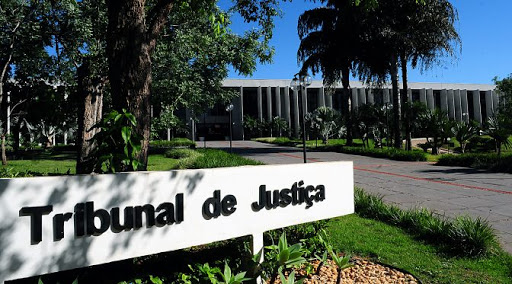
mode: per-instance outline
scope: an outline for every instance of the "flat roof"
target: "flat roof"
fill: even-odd
[[[484,91],[493,90],[497,87],[491,84],[482,84],[460,83],[441,83],[419,82],[409,82],[407,86],[411,89],[433,89],[440,90],[444,89],[474,90],[480,90]],[[223,87],[284,87],[289,86],[291,79],[225,79],[223,82]],[[350,86],[353,88],[365,88],[369,86],[359,81],[350,81]],[[314,80],[309,87],[318,88],[323,86],[323,80]],[[391,84],[385,84],[384,87],[391,88]],[[337,86],[341,89],[341,84]],[[399,82],[399,86],[401,86],[401,82]]]

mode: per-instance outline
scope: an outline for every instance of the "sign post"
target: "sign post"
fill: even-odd
[[[258,253],[263,247],[262,232],[293,225],[350,214],[354,212],[353,181],[353,162],[331,162],[294,165],[251,166],[231,168],[185,170],[162,172],[139,172],[102,175],[0,179],[0,282],[105,263],[184,248],[252,234],[254,252]]]

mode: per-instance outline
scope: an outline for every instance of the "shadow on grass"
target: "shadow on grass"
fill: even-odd
[[[42,149],[35,150],[31,150],[21,151],[21,150],[16,153],[8,153],[8,160],[75,160],[77,156],[77,152],[68,150],[54,150],[50,149],[46,150]]]

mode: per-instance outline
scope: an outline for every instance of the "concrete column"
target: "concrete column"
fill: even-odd
[[[280,87],[278,86],[276,87],[275,98],[276,112],[276,116],[280,117],[280,118],[282,117],[281,106],[281,96]]]
[[[352,105],[351,107],[353,111],[356,110],[359,104],[358,103],[358,89],[356,88],[352,88],[351,91]]]
[[[294,134],[297,138],[299,136],[300,132],[299,110],[298,94],[298,90],[293,90],[292,102],[292,106],[294,110],[293,125],[294,130]]]
[[[454,90],[454,99],[455,113],[455,117],[456,121],[462,121],[462,116],[461,97],[460,90],[456,89],[458,90]]]
[[[325,96],[324,89],[322,86],[318,91],[318,101],[317,99],[319,107],[324,107],[326,106],[325,101]]]
[[[368,89],[367,103],[369,104],[373,104],[375,103],[374,96],[372,89]]]
[[[270,121],[271,121],[273,116],[272,109],[272,100],[271,91],[271,87],[267,87],[266,90],[266,94],[267,106],[266,104],[267,112],[267,120]]]
[[[257,103],[258,117],[259,121],[263,121],[263,117],[262,108],[263,108],[262,103],[262,93],[261,86],[259,86],[257,90]]]
[[[67,143],[68,137],[68,132],[66,129],[63,134],[64,142],[63,140],[64,144],[64,145],[68,145],[68,141]]]
[[[425,103],[423,104],[427,105],[427,102],[426,89],[424,88],[419,90],[420,96],[420,102]]]
[[[492,96],[492,91],[488,90],[490,91],[486,91],[485,96],[486,105],[486,109],[487,117],[484,118],[484,120],[486,120],[493,115],[494,111],[493,101]]]
[[[358,93],[358,105],[356,106],[360,106],[367,103],[366,100],[366,90],[363,88],[359,88],[357,89]]]
[[[232,112],[233,134],[233,139],[236,140],[244,140],[243,123],[243,112],[244,114],[243,105],[243,87],[240,87],[240,94],[238,97],[234,98],[232,102],[234,107]]]
[[[288,126],[291,127],[291,123],[290,108],[290,99],[289,92],[290,88],[286,87],[284,89],[284,113],[285,111],[284,116],[285,120],[288,122]]]
[[[499,93],[495,91],[492,91],[492,95],[493,101],[494,112],[496,112],[496,111],[499,107]]]
[[[384,88],[383,91],[383,102],[385,103],[389,103],[387,104],[391,103],[390,93],[390,89],[388,88]]]
[[[408,102],[411,102],[412,104],[412,89],[408,88],[407,93],[408,98]]]
[[[333,100],[332,98],[335,93],[329,94],[325,94],[325,89],[326,88],[322,87],[322,91],[325,95],[325,100],[327,108],[328,107],[333,108]]]
[[[441,102],[441,110],[447,113],[448,113],[448,96],[447,91],[448,90],[444,89],[442,90],[441,91],[441,96],[440,94]]]
[[[427,89],[427,107],[431,110],[435,109],[435,102],[433,89]]]
[[[460,90],[461,108],[461,112],[462,120],[463,120],[469,123],[470,119],[469,115],[468,100],[467,90],[463,89],[465,90]]]
[[[455,119],[455,110],[454,95],[454,91],[451,89],[447,91],[448,112],[448,114],[451,119]]]
[[[480,98],[480,91],[478,90],[474,90],[476,91],[472,91],[473,106],[474,112],[474,119],[481,124],[482,124],[483,120],[482,119],[481,107]]]

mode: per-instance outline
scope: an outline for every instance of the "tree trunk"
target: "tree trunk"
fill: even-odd
[[[5,145],[6,136],[5,133],[1,135],[1,149],[2,161],[2,165],[7,165],[7,161]]]
[[[77,69],[78,85],[78,90],[80,102],[78,112],[78,123],[77,144],[78,148],[76,170],[76,174],[88,174],[93,172],[98,158],[94,156],[94,152],[97,146],[92,139],[101,129],[92,127],[102,120],[102,116],[103,98],[102,87],[99,82],[94,83],[92,78],[89,59],[84,59],[83,64]]]
[[[20,123],[21,119],[18,118],[16,123],[14,124],[13,131],[13,150],[14,156],[17,156],[19,151],[20,139]]]
[[[408,96],[408,88],[407,65],[407,60],[406,56],[402,55],[401,58],[401,64],[403,89],[402,100],[403,98],[402,110],[404,126],[405,130],[406,150],[411,151],[412,149],[412,142],[411,123],[410,119],[411,115],[410,111],[411,107]]]
[[[393,105],[393,117],[394,139],[394,147],[398,149],[402,147],[401,131],[400,127],[401,113],[400,98],[400,94],[398,90],[398,69],[397,58],[394,54],[392,57],[390,70],[392,83]]]
[[[109,77],[112,95],[113,108],[121,112],[123,108],[135,115],[137,122],[135,132],[143,137],[141,150],[137,158],[141,164],[140,170],[146,170],[147,164],[150,133],[150,115],[151,59],[151,55],[155,48],[157,38],[160,33],[175,1],[157,1],[148,12],[146,18],[146,0],[129,0],[119,1],[107,0],[108,27],[107,32],[107,54],[109,66]]]
[[[437,137],[434,136],[433,139],[432,151],[432,155],[438,155],[439,151],[438,153],[438,142],[439,144]]]
[[[353,133],[352,129],[353,129],[352,117],[350,109],[350,103],[351,101],[349,79],[350,72],[348,67],[342,69],[342,83],[343,87],[342,104],[342,108],[341,110],[345,120],[347,131],[347,137],[346,146],[353,146]]]

